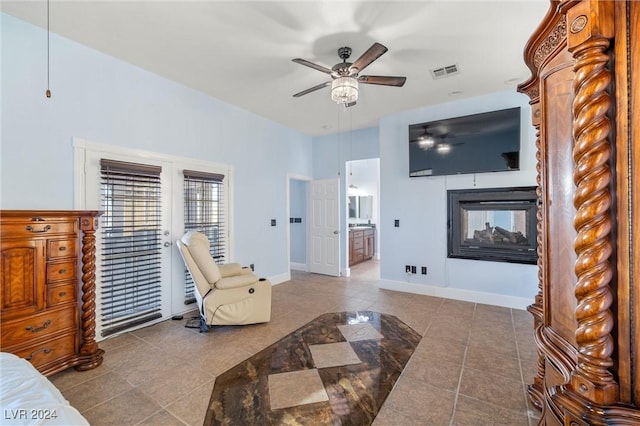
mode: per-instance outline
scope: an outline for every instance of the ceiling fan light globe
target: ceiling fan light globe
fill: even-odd
[[[443,144],[439,144],[436,149],[438,153],[442,154],[446,154],[450,152],[451,148],[451,146],[450,145],[446,143],[441,143]]]
[[[358,99],[358,82],[356,78],[347,76],[339,77],[333,80],[331,86],[331,99],[338,104],[346,104],[354,102]]]
[[[427,136],[423,135],[418,138],[418,144],[423,150],[427,150],[431,148],[435,145],[435,141],[434,140],[431,136]]]

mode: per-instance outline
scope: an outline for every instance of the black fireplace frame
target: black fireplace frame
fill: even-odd
[[[536,194],[536,186],[532,187],[519,187],[452,190],[447,190],[448,206],[447,236],[448,242],[448,250],[447,257],[454,258],[528,264],[536,264],[538,259],[537,250],[537,220],[536,215],[538,200]],[[463,242],[461,236],[462,227],[461,206],[468,210],[486,210],[488,206],[493,210],[517,210],[525,210],[527,214],[527,228],[528,244],[524,246],[516,246],[512,244],[486,244],[475,242],[471,244]]]

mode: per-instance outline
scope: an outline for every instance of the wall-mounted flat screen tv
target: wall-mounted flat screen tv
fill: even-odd
[[[520,107],[409,125],[409,149],[410,177],[448,175],[519,170],[520,136]]]

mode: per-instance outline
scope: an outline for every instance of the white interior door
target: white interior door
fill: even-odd
[[[340,276],[340,250],[339,195],[339,179],[310,181],[309,238],[309,272],[335,276]]]

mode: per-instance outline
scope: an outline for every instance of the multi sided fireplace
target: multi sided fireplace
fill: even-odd
[[[533,264],[537,262],[536,194],[535,187],[519,187],[515,188],[505,188],[470,190],[448,190],[448,257],[481,260]]]

